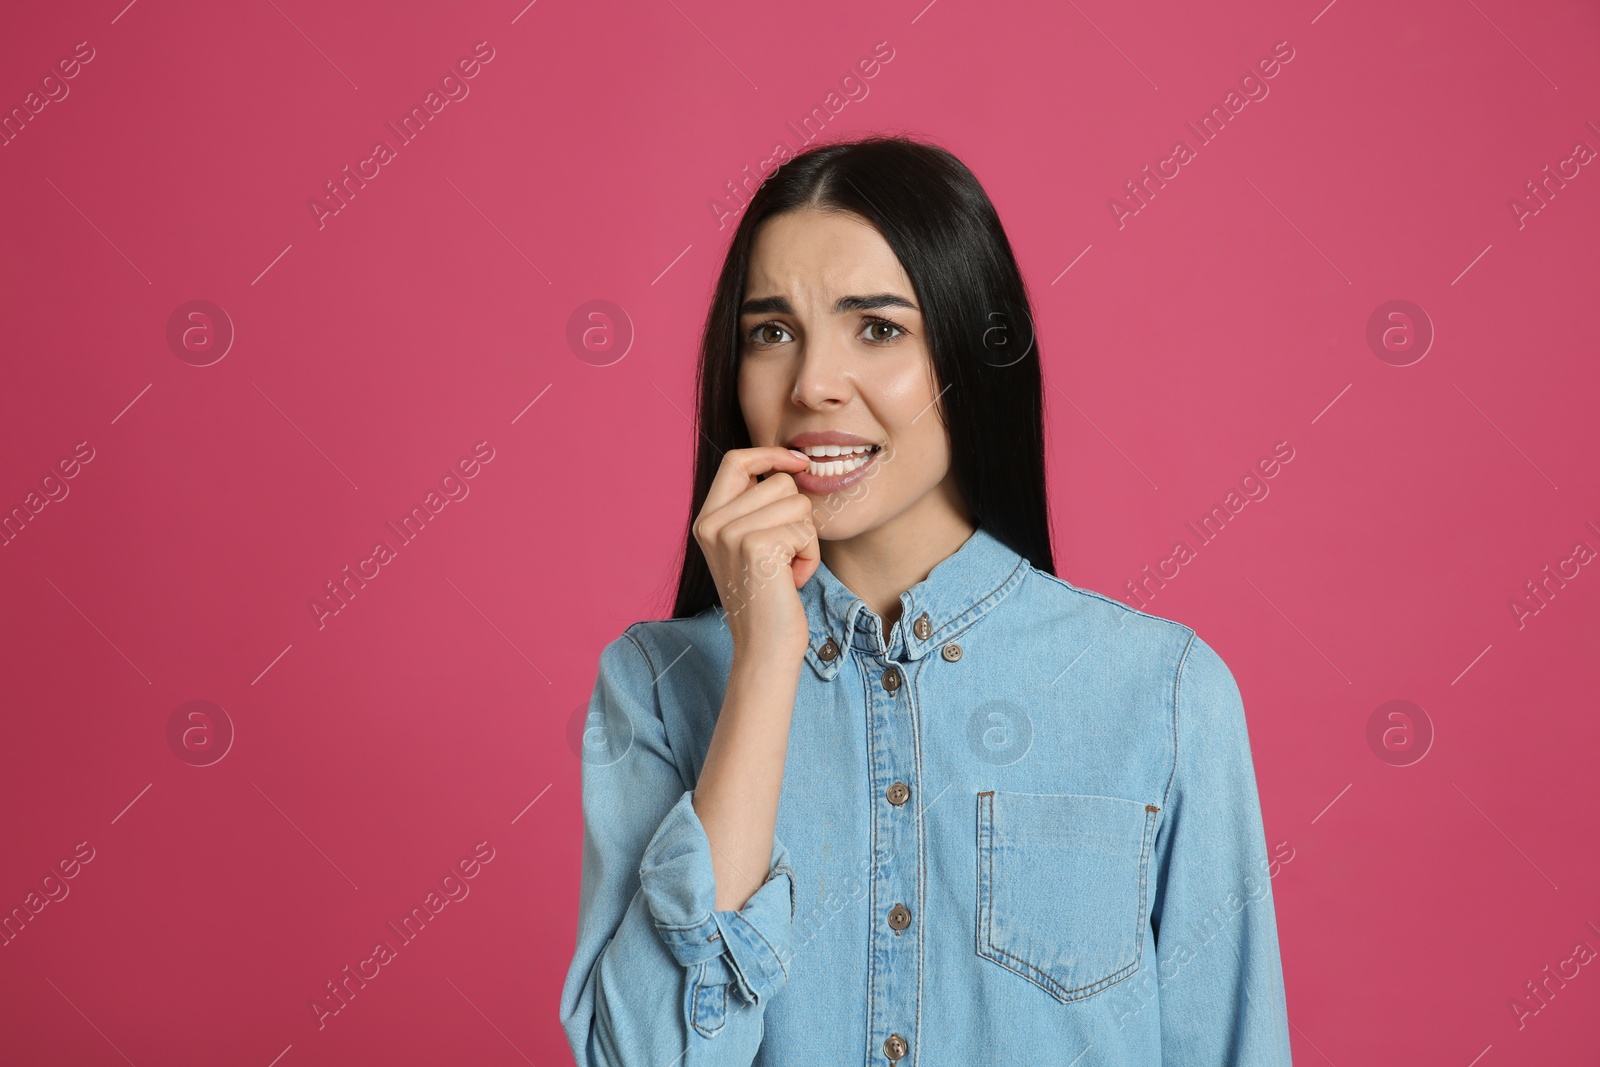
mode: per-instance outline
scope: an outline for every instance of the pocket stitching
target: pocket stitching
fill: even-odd
[[[983,843],[988,859],[989,875],[986,886],[980,886],[978,906],[982,914],[981,929],[983,936],[978,947],[979,954],[1020,976],[1039,985],[1062,1002],[1085,999],[1124,979],[1137,970],[1142,958],[1144,919],[1151,831],[1157,809],[1145,804],[1145,824],[1141,840],[1139,899],[1135,933],[1135,957],[1129,964],[1112,974],[1084,986],[1069,990],[1047,973],[993,944],[992,933],[993,858],[992,835],[994,790],[979,793],[980,801],[986,804],[983,826],[988,832],[988,841]],[[1007,960],[1016,961],[1013,967]]]
[[[727,984],[712,986],[703,983],[705,966],[703,962],[695,984],[691,1006],[691,1023],[702,1036],[709,1038],[720,1032],[725,1021]],[[702,1025],[699,1007],[702,990],[707,992],[708,1016],[716,1021],[716,1026]],[[721,1010],[711,1010],[710,990],[714,988],[721,994]]]

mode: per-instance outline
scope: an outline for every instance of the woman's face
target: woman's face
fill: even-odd
[[[935,401],[938,393],[922,317],[912,284],[884,237],[860,216],[807,208],[775,216],[763,222],[753,242],[740,319],[739,401],[752,444],[792,446],[811,454],[832,443],[839,454],[816,457],[808,471],[794,475],[798,489],[813,500],[813,517],[821,540],[844,540],[899,519],[912,524],[932,521],[942,526],[964,511],[950,473],[948,436]]]

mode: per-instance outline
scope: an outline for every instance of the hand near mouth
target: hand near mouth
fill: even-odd
[[[803,655],[810,639],[809,624],[797,591],[812,576],[820,563],[819,543],[812,517],[812,501],[797,488],[795,476],[812,462],[800,452],[778,445],[729,450],[724,456],[692,529],[721,597],[737,654],[753,648],[782,656]]]

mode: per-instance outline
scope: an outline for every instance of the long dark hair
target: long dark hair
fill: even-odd
[[[758,188],[732,236],[705,323],[697,377],[695,473],[673,618],[692,617],[721,601],[692,528],[726,450],[752,446],[738,401],[739,319],[752,241],[760,224],[774,215],[809,207],[850,212],[870,222],[889,244],[916,290],[939,390],[937,407],[947,430],[956,485],[980,526],[1043,571],[1054,574],[1045,480],[1041,369],[1027,290],[995,208],[971,171],[946,149],[901,136],[875,136],[852,141],[820,144],[784,162]]]

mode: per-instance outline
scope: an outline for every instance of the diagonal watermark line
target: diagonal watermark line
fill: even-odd
[[[487,1021],[518,1054],[532,1066],[533,1061],[517,1046],[509,1038],[472,1000],[465,995],[455,983],[446,976],[445,980],[461,995],[464,1000]]]
[[[132,0],[110,21],[114,25],[133,5],[139,1],[137,0]]]
[[[746,883],[751,881],[750,877],[727,852],[716,845],[708,835],[707,840],[713,851],[718,855],[723,857],[726,861]],[[766,883],[763,879],[757,886],[756,892]],[[753,890],[751,895],[755,895]]]
[[[949,790],[951,784],[947,783],[947,785],[930,801],[920,809],[918,814],[919,820],[926,812],[935,803]]]
[[[141,790],[139,794],[110,821],[114,825],[153,785],[153,783],[149,783]]]
[[[292,247],[292,243],[285,247],[267,266],[262,272],[255,277],[250,284],[254,286]]]
[[[534,269],[544,277],[548,284],[553,284],[540,268],[530,259],[511,240],[476,204],[449,179],[445,178],[447,182],[498,234]]]
[[[327,55],[308,35],[284,13],[273,0],[266,0],[274,8],[334,69],[351,84],[353,89],[360,89]]]
[[[1524,53],[1520,47],[1493,22],[1473,0],[1467,0],[1478,12],[1525,60],[1555,89],[1559,92],[1559,87]]]
[[[1523,450],[1512,441],[1483,411],[1476,403],[1461,390],[1459,386],[1452,382],[1453,386],[1478,412],[1531,466],[1555,488],[1559,488],[1527,455]]]
[[[1050,383],[1052,388],[1077,410],[1081,417],[1093,427],[1124,459],[1137,472],[1155,489],[1159,488],[1142,469],[1138,467],[1124,451],[1091,419],[1052,381]]]
[[[266,667],[251,681],[250,685],[253,686],[272,669],[281,658],[293,647],[291,643],[284,648]]]
[[[1459,786],[1452,782],[1452,784],[1468,803],[1472,805],[1478,812],[1538,873],[1555,888],[1559,890],[1558,886],[1528,857],[1526,853],[1511,840],[1498,825],[1491,820],[1476,803],[1471,800]]]
[[[1450,284],[1454,286],[1492,247],[1492,243],[1486,246],[1484,250],[1477,255]]]
[[[680,409],[677,404],[652,381],[651,384],[684,419],[693,425],[693,420]],[[723,450],[717,447],[705,433],[702,428],[699,433],[713,449],[717,452],[720,458],[724,454]]]
[[[302,430],[259,387],[254,382],[250,383],[299,434],[343,477],[356,489],[360,490],[358,486],[329,458],[325,452],[310,439],[308,435]]]
[[[1352,387],[1353,383],[1347,385],[1310,421],[1313,425],[1319,419]]]
[[[113,425],[153,386],[153,383],[149,383],[111,421]]]
[[[510,821],[514,825],[544,794],[550,788],[553,783],[548,783],[533,800],[528,803],[520,813]]]
[[[1354,284],[1313,241],[1290,220],[1286,214],[1246,177],[1245,179],[1252,187],[1306,242],[1312,248],[1337,272],[1346,280],[1347,284]]]
[[[1052,280],[1051,285],[1055,284],[1092,248],[1092,244],[1088,245],[1068,264],[1066,268]]]
[[[668,664],[662,671],[652,682],[653,687],[658,684],[661,678],[680,660],[692,649],[693,645],[686,645],[683,651]]]
[[[1333,805],[1353,786],[1353,782],[1348,784],[1311,820],[1311,824],[1315,824]]]
[[[681,252],[656,277],[650,284],[653,286],[693,247],[691,243]]]
[[[323,858],[355,888],[359,891],[359,887],[327,855],[296,823],[274,802],[265,793],[255,782],[251,783],[286,821],[302,835]]]
[[[1462,670],[1450,684],[1454,686],[1478,661],[1485,654],[1492,648],[1492,643],[1488,645]]]
[[[132,261],[91,219],[46,176],[45,180],[81,215],[102,238],[128,262],[130,266],[144,278],[148,284],[153,284],[149,278]]]
[[[65,600],[83,617],[85,621],[89,623],[103,639],[115,649],[141,676],[145,678],[147,684],[154,684],[138,667],[117,645],[95,624],[88,617],[71,599],[67,597],[65,593],[61,591],[59,587],[55,586],[55,583],[46,577],[46,579],[58,593]]]
[[[1122,49],[1091,20],[1083,12],[1076,3],[1072,3],[1074,10],[1100,34],[1112,48],[1116,50],[1131,67],[1150,83],[1154,90],[1159,88],[1126,54]]]
[[[132,1066],[133,1062],[90,1018],[58,987],[50,979],[46,979],[52,986],[86,1021]]]
[[[507,643],[546,680],[547,684],[553,684],[546,674],[495,624],[488,617],[475,603],[470,600],[462,590],[446,577],[446,580],[458,593]]]
[[[1259,595],[1271,605],[1299,635],[1331,665],[1349,684],[1353,684],[1349,678],[1321,650],[1296,624],[1252,582],[1246,576],[1245,579]]]
[[[1082,649],[1066,667],[1053,679],[1050,685],[1054,685],[1056,681],[1067,673],[1076,663],[1080,659],[1089,652],[1093,646],[1092,644]]]
[[[1330,1067],[1334,1062],[1325,1055],[1319,1047],[1315,1045],[1305,1033],[1297,1026],[1290,1021],[1290,1025],[1294,1027],[1295,1031],[1316,1051],[1329,1063]]]
[[[881,217],[883,213],[878,209],[876,205],[856,184],[852,179],[846,176],[845,181],[849,184],[851,188],[860,198],[871,206],[875,214]]]
[[[947,392],[955,384],[952,382],[940,390],[939,394],[914,416],[910,423],[913,424]]]
[[[553,382],[548,384],[510,421],[514,425],[544,394],[553,384]]]
[[[721,56],[755,89],[759,90],[758,86],[712,41],[678,6],[673,0],[667,0],[674,8]]]
[[[1063,676],[1085,655],[1099,645],[1101,639],[1097,638],[1082,649],[1065,668],[1054,677],[1049,685],[1053,686]],[[1119,632],[1125,627],[1128,615],[1119,615],[1118,625],[1113,634]]]

